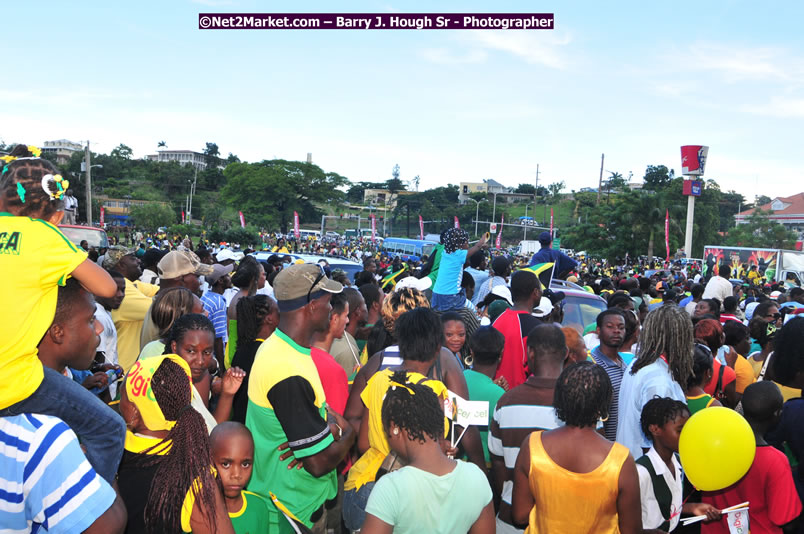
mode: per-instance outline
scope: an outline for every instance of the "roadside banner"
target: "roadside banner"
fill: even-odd
[[[424,224],[423,219],[421,215],[419,215],[420,236],[420,240],[423,240],[424,238]]]
[[[244,216],[242,211],[238,211],[239,215],[240,223],[242,228],[245,228],[245,221]]]
[[[502,215],[501,218],[500,227],[497,236],[495,245],[497,249],[499,249],[501,245],[501,237],[503,229],[504,221],[504,215]]]
[[[456,228],[460,228],[459,220],[457,216],[454,216],[454,227]]]
[[[298,240],[300,236],[299,222],[299,218],[298,214],[295,210],[294,213],[294,233],[296,240]]]

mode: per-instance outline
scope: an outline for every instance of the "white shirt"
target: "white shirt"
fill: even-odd
[[[670,512],[671,516],[669,526],[669,531],[674,530],[680,519],[680,509],[682,505],[683,477],[680,464],[674,453],[671,459],[674,470],[674,475],[670,473],[665,463],[652,446],[646,454],[656,474],[663,477],[671,493],[672,497]],[[665,520],[661,513],[653,488],[652,480],[646,468],[637,463],[636,465],[639,479],[641,499],[643,529],[655,529],[660,527]]]
[[[96,350],[105,354],[106,363],[118,364],[117,339],[117,332],[114,323],[110,314],[102,305],[96,302],[96,309],[95,318],[100,322],[103,327],[103,331],[100,335],[100,342]],[[110,394],[112,399],[116,397],[117,384],[116,382],[109,385]]]
[[[685,310],[690,316],[694,315],[695,309],[698,303],[693,300],[690,301],[690,302],[686,304],[685,309]]]
[[[155,285],[159,285],[160,281],[159,277],[157,273],[151,270],[146,268],[147,269],[143,269],[142,274],[139,279],[141,281],[150,284]]]
[[[702,298],[705,299],[715,298],[719,300],[722,305],[726,297],[733,296],[733,288],[731,283],[726,279],[720,276],[713,276],[706,285]]]

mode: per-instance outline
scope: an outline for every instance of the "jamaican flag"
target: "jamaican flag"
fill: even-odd
[[[407,270],[407,264],[403,264],[402,268],[398,271],[389,274],[384,277],[381,282],[381,287],[384,291],[387,288],[393,289],[399,279],[400,275]]]
[[[269,491],[269,496],[276,507],[282,514],[291,526],[292,530],[296,534],[312,534],[312,530],[309,528],[300,520],[285,506],[279,501],[275,494]]]
[[[554,270],[554,265],[553,261],[548,263],[541,263],[522,269],[523,270],[533,272],[537,276],[541,283],[543,289],[549,289]]]

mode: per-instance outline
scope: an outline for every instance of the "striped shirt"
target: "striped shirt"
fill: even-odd
[[[215,330],[215,338],[222,338],[225,343],[228,339],[227,332],[227,306],[224,297],[212,291],[207,291],[201,298],[202,305],[207,312]]]
[[[506,392],[498,401],[489,430],[488,447],[492,462],[503,460],[507,471],[506,480],[503,485],[499,519],[511,524],[511,500],[513,485],[513,472],[520,446],[526,437],[533,431],[549,430],[563,425],[557,418],[552,403],[556,379],[544,378],[530,376],[524,383]]]
[[[92,468],[81,450],[76,436],[70,428],[58,418],[44,415],[24,414],[14,416],[0,417],[0,529],[4,533],[14,533],[46,531],[50,533],[68,533],[84,531],[114,503],[116,496],[114,490]]]
[[[604,436],[611,441],[615,441],[616,439],[618,416],[619,396],[620,388],[626,364],[624,361],[612,361],[602,353],[599,345],[592,350],[590,354],[596,364],[602,367],[606,372],[610,379],[613,391],[612,401],[608,411],[609,415],[608,419],[603,423],[604,427]]]

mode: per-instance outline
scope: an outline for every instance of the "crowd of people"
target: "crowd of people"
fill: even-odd
[[[804,455],[804,289],[732,283],[726,266],[708,278],[686,266],[649,275],[646,264],[579,261],[546,246],[530,259],[489,252],[486,236],[473,243],[461,228],[445,229],[433,254],[410,263],[354,245],[364,269],[353,277],[322,263],[294,262],[286,243],[272,238],[267,246],[275,253],[264,262],[247,253],[240,260],[231,249],[195,243],[115,245],[91,255],[60,232],[68,182],[30,147],[17,146],[4,161],[0,178],[0,272],[7,297],[0,367],[7,379],[0,383],[0,532],[288,533],[293,532],[505,533],[680,532],[682,516],[704,516],[698,525],[704,534],[735,532],[727,508],[748,501],[751,532],[800,532],[804,478],[798,464]],[[680,436],[689,418],[714,406],[736,410],[752,429],[757,450],[749,471],[731,487],[701,492],[688,483],[678,456]],[[562,325],[561,291],[551,289],[551,276],[601,296],[606,307],[585,330]],[[487,403],[487,417],[469,424],[457,416],[462,401]]]

